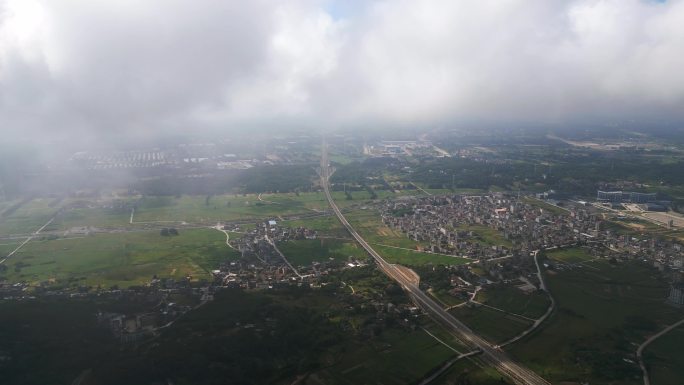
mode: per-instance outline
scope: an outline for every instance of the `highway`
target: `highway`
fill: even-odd
[[[419,306],[437,322],[445,327],[464,343],[473,349],[478,349],[483,353],[478,357],[485,363],[495,368],[503,375],[516,384],[523,385],[550,385],[550,383],[532,371],[520,365],[509,358],[507,354],[476,334],[468,327],[445,310],[415,285],[405,273],[386,261],[360,236],[346,219],[334,201],[330,192],[329,178],[330,178],[327,144],[324,142],[322,146],[322,152],[320,168],[321,183],[328,201],[338,219],[359,244],[369,253],[383,272],[402,286],[412,299]]]
[[[7,260],[15,254],[35,237],[39,235],[42,231],[54,221],[57,215],[56,214],[50,218],[45,224],[36,231],[32,233],[16,248],[1,260],[0,261],[0,265],[4,264]]]

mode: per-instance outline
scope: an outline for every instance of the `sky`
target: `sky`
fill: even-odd
[[[555,124],[631,122],[684,122],[684,1],[612,0],[443,0],[427,1],[337,0],[249,1],[177,0],[0,0],[0,132],[5,139],[15,137],[100,138],[107,134],[153,137],[171,132],[221,131],[288,128],[329,129],[391,127],[441,127],[467,122]]]

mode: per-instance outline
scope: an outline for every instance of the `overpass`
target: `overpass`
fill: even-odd
[[[389,263],[368,244],[346,219],[332,198],[329,182],[330,174],[327,144],[323,141],[320,169],[321,183],[330,206],[339,220],[356,241],[362,246],[375,261],[379,268],[389,277],[401,285],[404,290],[408,293],[412,300],[437,322],[444,326],[462,342],[470,347],[481,351],[482,353],[479,357],[483,362],[491,366],[516,384],[521,385],[551,385],[550,383],[532,371],[515,362],[503,351],[476,334],[468,327],[452,315],[421,290],[412,278],[407,275],[404,271]]]

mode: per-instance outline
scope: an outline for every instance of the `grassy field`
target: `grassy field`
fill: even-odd
[[[641,220],[612,218],[612,219],[604,221],[602,225],[604,229],[620,235],[639,236],[644,233],[664,238],[668,238],[680,242],[684,241],[684,230],[680,229],[670,229],[645,221]]]
[[[411,332],[400,330],[390,329],[376,338],[363,343],[358,343],[347,348],[347,353],[342,355],[335,364],[315,374],[316,381],[307,381],[307,384],[405,384],[414,384],[428,372],[456,354],[435,340],[421,329]]]
[[[201,222],[225,220],[239,220],[265,218],[274,218],[280,216],[318,212],[328,210],[329,205],[323,192],[303,192],[297,193],[262,194],[260,200],[257,194],[218,195],[212,196],[207,200],[207,196],[155,197],[144,197],[139,203],[134,217],[135,222],[158,221],[174,221]],[[348,207],[352,205],[361,205],[371,202],[370,194],[364,190],[351,192],[352,198],[350,201],[342,191],[333,191],[333,197],[340,208]],[[387,191],[379,191],[377,196],[390,197],[398,195]]]
[[[572,248],[554,250],[546,253],[547,257],[554,260],[567,263],[576,263],[585,262],[593,258],[586,249],[578,247],[574,247]]]
[[[462,231],[472,231],[474,236],[474,241],[481,244],[485,246],[490,246],[499,245],[509,247],[513,246],[509,240],[505,239],[501,233],[497,230],[486,226],[478,225],[463,225],[456,228],[457,230]]]
[[[209,271],[217,267],[221,260],[236,257],[237,253],[225,245],[225,235],[215,230],[207,229],[180,229],[180,236],[166,237],[160,236],[158,231],[103,234],[82,237],[30,242],[7,262],[9,269],[2,275],[11,282],[24,281],[34,283],[45,281],[53,281],[58,284],[101,285],[107,287],[112,285],[127,286],[142,284],[147,282],[154,276],[180,278],[190,275],[195,279],[210,278]]]
[[[327,261],[331,258],[340,261],[347,261],[350,256],[360,259],[365,259],[369,256],[362,248],[352,241],[346,241],[334,239],[316,239],[314,240],[296,240],[284,242],[278,245],[279,249],[283,252],[291,263],[296,266],[310,265],[314,262],[322,262]]]
[[[487,287],[486,289],[479,291],[476,300],[491,306],[513,313],[532,318],[539,318],[547,311],[550,301],[547,295],[542,292],[535,292],[527,294],[515,287],[507,286],[509,287]]]
[[[428,293],[445,307],[450,306],[459,305],[467,301],[467,298],[461,297],[456,297],[449,294],[447,290],[433,290]]]
[[[207,196],[156,197],[146,197],[141,199],[136,210],[134,218],[134,222],[177,221],[183,221],[191,223],[203,223],[215,221],[222,221],[243,220],[261,218],[273,218],[282,215],[310,212],[307,208],[303,199],[299,201],[289,201],[278,204],[260,201],[257,195],[227,195],[213,196],[207,200]]]
[[[453,364],[443,375],[434,380],[431,384],[440,385],[468,384],[479,385],[501,385],[508,384],[508,382],[502,382],[501,378],[501,374],[491,367],[487,367],[483,368],[475,364],[471,361],[467,359],[462,359]]]
[[[206,224],[217,221],[252,220],[270,219],[288,215],[307,214],[329,210],[328,203],[323,192],[263,194],[260,198],[258,194],[227,194],[208,197],[203,195],[164,196],[127,197],[130,207],[137,206],[133,220],[135,224],[175,222],[200,223]],[[129,226],[131,211],[124,208],[117,209],[102,207],[111,202],[94,199],[69,198],[62,200],[44,198],[31,200],[21,204],[18,209],[0,218],[0,234],[22,234],[35,231],[51,218],[61,206],[65,208],[45,230],[68,230],[74,227],[83,227],[87,226],[108,228]],[[333,192],[333,196],[339,207],[362,206],[372,202],[370,194],[364,190],[351,192],[351,200],[341,191]],[[378,190],[375,194],[381,199],[416,193],[415,189],[397,192]],[[20,201],[2,201],[2,211]]]
[[[550,204],[538,199],[530,197],[523,197],[521,200],[526,203],[552,213],[556,215],[567,215],[570,213],[566,210]]]
[[[75,227],[97,227],[102,228],[121,227],[129,225],[130,215],[129,211],[121,212],[123,211],[104,208],[76,208],[72,209],[66,209],[58,215],[55,219],[45,230],[68,230]]]
[[[616,234],[625,235],[633,235],[638,234],[638,231],[634,228],[628,226],[626,222],[622,221],[614,220],[613,221],[607,220],[601,225],[607,230],[609,230]]]
[[[421,265],[429,263],[435,264],[456,265],[467,263],[469,259],[417,251],[417,248],[426,245],[409,239],[403,234],[382,224],[378,212],[371,209],[364,210],[356,209],[344,214],[354,227],[373,247],[377,251],[390,262],[408,265]],[[347,238],[352,239],[349,234],[334,216],[297,220],[290,220],[282,222],[283,225],[292,227],[301,226],[317,230],[320,235]],[[316,251],[311,252],[315,255]]]
[[[621,234],[636,234],[648,232],[662,232],[667,230],[664,226],[660,226],[643,219],[628,217],[618,217],[616,216],[606,223],[606,228]]]
[[[34,199],[28,202],[24,203],[13,212],[0,217],[0,234],[4,235],[15,234],[21,234],[34,232],[44,225],[57,211],[59,207],[51,207],[54,200],[47,198],[41,199]]]
[[[352,156],[341,154],[334,154],[329,157],[331,163],[336,163],[344,165],[351,163],[355,161],[363,160],[363,157],[357,156]]]
[[[426,246],[426,243],[417,242],[410,239],[400,232],[384,225],[381,220],[379,213],[374,210],[369,209],[367,210],[356,210],[345,214],[345,216],[355,229],[363,236],[365,240],[371,243],[376,243],[412,249],[415,249],[420,246]]]
[[[423,317],[420,322],[420,328],[424,329],[431,334],[461,353],[467,352],[471,349],[465,345],[460,341],[449,331],[441,325],[437,323],[428,317]]]
[[[477,307],[472,307],[464,306],[450,310],[459,320],[463,322],[476,332],[484,337],[489,341],[493,343],[501,343],[519,334],[531,326],[532,322],[505,313],[481,306]]]
[[[369,209],[367,210],[355,210],[345,215],[354,228],[363,236],[366,241],[372,244],[373,248],[390,262],[408,265],[421,265],[429,263],[455,265],[467,263],[468,259],[437,254],[427,253],[418,251],[418,248],[426,246],[425,243],[415,241],[408,238],[400,232],[388,227],[383,224],[377,211]]]
[[[664,301],[668,293],[668,285],[659,272],[648,265],[637,262],[627,262],[614,266],[605,261],[599,260],[585,263],[586,267],[567,270],[547,275],[549,289],[557,302],[557,309],[541,330],[514,345],[511,352],[519,360],[553,382],[569,381],[586,382],[593,384],[642,384],[638,365],[623,360],[633,360],[636,347],[645,340],[646,336],[684,316],[682,310],[667,306]]]
[[[313,210],[318,210],[320,211],[330,209],[325,194],[321,191],[318,192],[311,192],[296,194],[292,193],[282,194],[265,194],[261,196],[263,200],[285,205],[300,206]],[[351,193],[353,199],[349,200],[342,191],[336,191],[332,192],[333,198],[340,208],[349,206],[355,204],[361,204],[372,200],[369,194],[365,191],[355,191]]]
[[[656,385],[677,385],[681,384],[684,377],[684,357],[681,353],[681,348],[684,343],[684,327],[680,326],[655,341],[646,348],[644,352],[644,358],[649,374],[651,384]]]

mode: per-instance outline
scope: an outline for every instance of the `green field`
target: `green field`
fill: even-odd
[[[55,230],[69,230],[75,227],[97,227],[102,228],[121,227],[129,225],[130,215],[129,211],[122,212],[118,210],[103,208],[75,208],[71,209],[66,209],[58,215],[52,223],[45,229],[46,231]]]
[[[324,262],[332,259],[344,262],[351,256],[362,260],[368,258],[368,254],[362,248],[352,241],[345,241],[334,239],[316,239],[314,240],[294,240],[280,243],[278,247],[293,265],[298,266],[310,265],[314,262]]]
[[[619,221],[615,220],[613,221],[608,220],[603,223],[602,226],[605,230],[609,230],[615,234],[626,235],[632,235],[639,234],[637,230],[628,226],[624,221]]]
[[[428,263],[452,265],[461,265],[470,261],[465,258],[453,257],[445,255],[435,254],[418,251],[418,249],[427,245],[423,242],[417,242],[408,238],[401,232],[388,227],[383,224],[377,211],[369,209],[367,210],[355,210],[345,213],[345,217],[364,239],[373,246],[373,248],[390,262],[408,265],[423,265]]]
[[[132,197],[114,200],[108,199],[68,198],[63,200],[57,199],[35,199],[22,203],[19,208],[8,214],[0,217],[0,234],[23,234],[35,231],[48,221],[60,208],[64,209],[44,231],[64,231],[77,227],[90,227],[109,228],[130,226],[131,210],[125,207],[136,207],[132,225],[187,223],[198,223],[207,224],[220,221],[253,220],[261,220],[293,215],[319,213],[330,209],[323,192],[293,193],[263,194],[260,199],[258,194],[229,194],[206,196],[200,195]],[[361,206],[372,202],[366,190],[350,192],[353,199],[349,200],[341,190],[333,192],[334,199],[340,207]],[[375,192],[379,199],[389,198],[414,193],[414,189],[397,192],[379,190]],[[5,210],[20,201],[2,201],[2,206]],[[113,202],[129,201],[123,207],[111,208]]]
[[[348,353],[342,355],[336,363],[316,374],[317,381],[307,381],[306,384],[347,384],[351,385],[362,384],[414,384],[428,372],[455,355],[455,353],[435,340],[422,330],[410,331],[395,330],[385,331],[378,337],[363,343],[358,343],[351,345],[346,349]]]
[[[651,384],[656,385],[680,385],[684,376],[684,357],[681,353],[684,342],[684,326],[680,326],[650,344],[644,351],[644,361],[649,373]]]
[[[32,233],[41,227],[57,212],[59,207],[51,207],[55,199],[44,198],[42,199],[34,199],[28,202],[24,203],[13,212],[0,217],[0,234],[4,235]]]
[[[492,367],[481,367],[477,365],[470,360],[466,359],[461,359],[455,363],[442,375],[434,380],[431,384],[440,385],[468,384],[479,385],[501,385],[508,384],[508,382],[502,382],[501,374]]]
[[[667,231],[666,227],[655,224],[644,219],[632,218],[619,218],[615,217],[612,222],[610,222],[613,226],[609,228],[615,229],[619,233],[624,233],[628,234],[661,232]],[[624,229],[620,229],[621,226]]]
[[[0,260],[2,259],[14,250],[19,246],[21,242],[16,243],[12,243],[15,241],[3,241],[3,242],[0,246]],[[3,276],[1,275],[0,275],[1,278]]]
[[[547,311],[550,301],[546,293],[540,292],[535,292],[527,294],[517,288],[509,286],[503,287],[495,287],[491,286],[478,292],[476,299],[479,302],[513,313],[536,319],[540,317]]]
[[[562,249],[546,252],[546,256],[551,259],[562,262],[569,263],[579,263],[589,261],[593,258],[586,249],[578,247],[574,247],[572,248]]]
[[[296,193],[262,194],[260,199],[258,194],[248,194],[218,195],[212,196],[207,200],[207,196],[190,196],[186,195],[179,197],[157,196],[144,197],[139,201],[134,218],[134,222],[177,221],[185,221],[191,223],[213,221],[228,221],[237,220],[275,218],[282,216],[300,214],[308,214],[329,210],[329,205],[323,192],[304,192]],[[352,200],[347,200],[344,192],[338,191],[332,193],[333,197],[340,208],[344,208],[353,205],[358,205],[370,202],[370,194],[364,190],[351,192]],[[386,191],[388,197],[396,195]]]
[[[552,213],[556,215],[568,215],[570,211],[555,206],[541,200],[531,197],[523,197],[521,200],[525,203]]]
[[[426,245],[425,243],[417,242],[410,239],[400,232],[384,225],[381,220],[378,212],[371,209],[365,210],[355,210],[345,214],[345,216],[356,230],[363,236],[365,240],[371,244],[373,248],[390,262],[408,265],[421,265],[430,263],[435,264],[457,265],[469,262],[466,258],[455,257],[418,251],[418,248]]]
[[[375,210],[370,209],[366,210],[355,210],[345,214],[345,216],[352,225],[364,238],[368,242],[412,249],[416,249],[419,246],[426,246],[426,243],[417,242],[410,239],[405,235],[398,231],[385,226],[382,222],[379,213]]]
[[[204,223],[216,221],[225,221],[273,218],[282,215],[311,212],[306,206],[304,199],[297,201],[293,200],[281,203],[271,203],[267,201],[260,201],[255,193],[247,195],[228,195],[212,196],[208,201],[206,196],[194,196],[168,197],[164,196],[144,197],[139,201],[134,218],[134,223],[155,222],[173,222]]]
[[[180,229],[180,236],[166,237],[160,236],[158,231],[149,231],[90,235],[78,238],[64,238],[42,241],[32,241],[7,261],[8,270],[0,276],[12,282],[24,281],[34,283],[49,281],[61,285],[77,284],[94,286],[101,285],[107,287],[111,285],[128,286],[148,283],[152,276],[180,278],[190,275],[195,279],[210,278],[209,271],[216,268],[220,261],[238,256],[236,252],[226,246],[224,234],[215,230],[207,229]]]
[[[355,229],[371,244],[373,248],[390,262],[408,265],[421,265],[430,263],[434,264],[457,265],[467,263],[468,259],[418,251],[416,248],[425,244],[409,239],[401,233],[382,224],[378,212],[370,209],[364,210],[357,209],[344,214]],[[319,218],[300,220],[291,220],[282,222],[283,225],[291,227],[301,226],[317,230],[321,235],[340,237],[352,239],[349,234],[334,216],[328,216]],[[316,255],[316,251],[312,251],[312,255]]]
[[[301,206],[310,210],[321,211],[329,209],[329,205],[326,196],[321,190],[317,192],[310,192],[297,194],[293,193],[265,194],[261,196],[263,200],[281,204],[288,206]],[[370,200],[370,195],[365,191],[352,192],[352,200],[347,200],[344,192],[338,191],[333,191],[332,196],[340,208],[355,204],[359,204]]]
[[[463,306],[449,310],[455,317],[467,325],[474,331],[493,343],[502,343],[514,337],[530,327],[533,322],[502,312],[481,306],[473,307]]]
[[[474,236],[474,241],[481,244],[485,246],[502,246],[511,247],[512,243],[508,240],[497,230],[486,226],[480,225],[463,225],[454,229],[461,231],[472,231]]]
[[[467,301],[467,298],[461,297],[456,297],[449,294],[447,290],[432,290],[429,294],[440,302],[445,307],[459,305]]]
[[[441,325],[437,323],[429,317],[423,317],[420,322],[420,328],[424,329],[443,342],[447,344],[452,348],[462,353],[468,352],[472,349],[465,345],[450,331],[445,328]]]
[[[683,311],[666,305],[665,300],[668,293],[668,283],[658,272],[649,265],[638,262],[627,262],[614,266],[605,261],[600,260],[585,263],[586,267],[546,274],[550,292],[557,301],[557,309],[541,329],[529,337],[515,344],[511,352],[515,358],[553,382],[570,381],[598,384],[642,384],[638,366],[622,359],[633,360],[636,348],[646,337],[662,327],[684,317]]]
[[[343,165],[345,165],[353,162],[356,161],[362,160],[364,158],[357,156],[351,156],[340,154],[334,154],[329,157],[331,163],[337,163]]]

